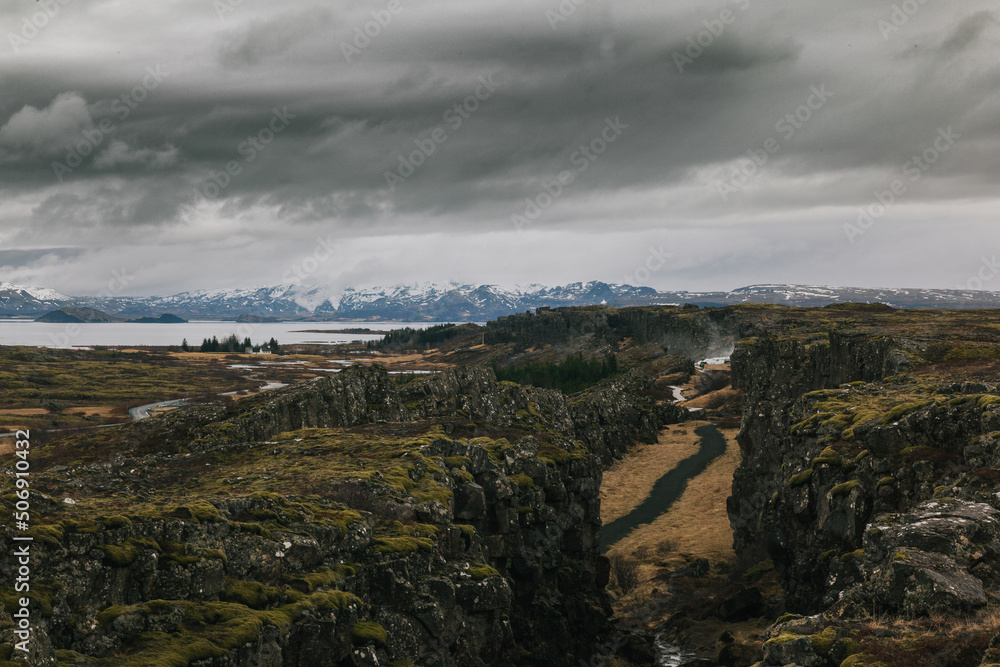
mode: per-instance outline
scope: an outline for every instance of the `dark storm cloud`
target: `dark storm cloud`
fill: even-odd
[[[945,54],[951,54],[963,51],[979,39],[990,26],[998,24],[996,12],[981,11],[973,14],[959,24],[940,46],[940,51]]]
[[[208,1],[176,0],[127,15],[103,7],[90,13],[70,3],[18,51],[0,52],[0,243],[28,248],[45,244],[113,248],[120,243],[198,244],[230,239],[267,244],[277,230],[308,247],[319,229],[349,239],[379,239],[377,247],[394,248],[393,234],[515,234],[512,221],[568,170],[574,179],[532,224],[530,232],[647,234],[662,230],[774,224],[790,216],[800,227],[825,225],[834,231],[947,126],[962,136],[955,150],[935,164],[907,201],[940,204],[993,197],[1000,139],[1000,71],[990,53],[1000,33],[995,12],[985,0],[953,5],[928,4],[887,33],[879,24],[892,19],[893,3],[766,3],[753,0],[706,3],[585,2],[561,16],[558,3],[544,1],[409,3],[386,15],[388,3],[244,2],[220,16]],[[717,189],[771,138],[781,145],[748,184],[724,200]],[[1,0],[2,33],[19,34],[32,7]],[[624,128],[612,143],[600,143],[608,122]],[[759,254],[732,263],[745,274]],[[593,145],[603,148],[594,161],[578,161]],[[815,89],[831,92],[816,109]],[[620,262],[628,268],[632,251],[622,250]]]
[[[236,68],[255,65],[266,59],[282,54],[310,35],[323,31],[337,21],[331,8],[321,7],[311,7],[301,11],[295,11],[267,20],[256,20],[237,30],[221,35],[220,60],[224,66]]]
[[[36,263],[42,260],[52,260],[61,261],[73,259],[81,255],[83,251],[77,248],[48,248],[44,249],[8,250],[0,250],[0,267],[7,269],[16,269]]]
[[[722,74],[733,70],[742,71],[779,64],[795,60],[804,48],[792,38],[786,37],[773,42],[749,41],[723,34],[719,39],[714,41],[695,58],[691,58],[690,53],[700,53],[691,49],[690,43],[677,43],[668,48],[669,54],[680,54],[687,57],[677,59],[684,67],[685,71],[701,74]],[[686,64],[685,60],[690,60],[690,65]]]

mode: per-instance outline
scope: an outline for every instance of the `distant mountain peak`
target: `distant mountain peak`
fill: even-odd
[[[18,292],[40,301],[46,301],[53,302],[70,300],[70,297],[52,289],[18,285],[6,282],[0,282],[0,294],[7,292]]]
[[[649,287],[593,281],[579,281],[556,287],[534,284],[509,288],[491,284],[473,284],[426,282],[333,290],[326,287],[295,284],[261,285],[243,288],[218,288],[195,290],[162,297],[69,297],[54,290],[0,283],[0,317],[36,317],[60,308],[85,307],[127,319],[165,311],[189,319],[296,319],[418,321],[483,321],[510,314],[545,307],[604,305],[613,307],[692,304],[708,306],[758,302],[797,306],[821,306],[848,302],[871,303],[881,302],[897,308],[1000,308],[1000,293],[896,288],[860,288],[781,284],[752,285],[725,292],[661,292]]]

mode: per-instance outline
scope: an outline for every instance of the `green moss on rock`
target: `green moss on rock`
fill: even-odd
[[[529,490],[535,488],[535,481],[529,476],[524,474],[510,475],[510,481],[518,486],[522,490]]]
[[[375,539],[376,545],[376,551],[379,553],[389,553],[403,555],[408,555],[420,551],[432,551],[435,545],[433,541],[427,538],[415,537],[381,537]]]
[[[363,621],[355,624],[352,633],[352,637],[355,643],[361,645],[373,644],[379,646],[384,646],[388,639],[386,630],[378,623],[367,621]]]
[[[226,578],[224,587],[223,600],[227,602],[231,602],[244,605],[253,609],[264,609],[278,602],[284,601],[286,597],[286,592],[274,587],[264,585],[258,582]],[[302,594],[292,591],[293,594],[298,594],[300,599]]]
[[[839,453],[831,447],[827,447],[822,451],[820,455],[813,460],[812,467],[814,467],[821,465],[828,465],[839,466],[843,464],[843,460]]]
[[[814,651],[820,656],[826,658],[830,653],[834,644],[838,638],[837,632],[833,627],[829,627],[821,633],[810,636],[810,643]]]
[[[180,519],[197,521],[202,523],[217,522],[221,522],[225,521],[215,506],[205,501],[197,501],[191,504],[177,507],[169,511],[166,516]]]
[[[479,581],[496,576],[500,576],[499,572],[490,566],[483,564],[472,564],[468,571],[474,580]]]
[[[774,570],[775,568],[773,561],[771,559],[767,559],[749,568],[744,574],[744,578],[749,584],[757,581],[765,574]]]
[[[805,485],[810,481],[814,473],[814,468],[809,468],[804,471],[791,477],[789,481],[789,487],[794,489]]]
[[[860,486],[860,482],[857,480],[852,480],[839,484],[833,487],[830,492],[832,497],[842,497],[850,494],[852,491]]]

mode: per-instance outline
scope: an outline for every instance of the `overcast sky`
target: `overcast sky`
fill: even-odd
[[[823,1],[447,0],[339,1],[165,0],[151,4],[110,0],[0,0],[0,280],[48,287],[79,295],[101,292],[123,272],[129,279],[121,293],[140,295],[296,281],[339,288],[424,281],[517,284],[605,280],[672,289],[727,289],[761,282],[953,288],[968,283],[1000,250],[1000,13],[994,0]],[[1000,274],[983,287],[1000,291]]]

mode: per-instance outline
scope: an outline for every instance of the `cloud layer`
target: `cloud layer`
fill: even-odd
[[[657,3],[628,0],[453,0],[370,3],[171,0],[128,10],[120,4],[0,1],[4,42],[0,48],[0,203],[0,277],[80,293],[101,291],[116,266],[135,276],[129,290],[136,295],[278,282],[329,238],[337,248],[306,277],[334,288],[423,280],[518,283],[633,278],[652,248],[667,248],[674,260],[645,281],[661,289],[722,289],[761,281],[953,288],[979,267],[982,253],[995,251],[1000,128],[999,12],[986,0],[957,3],[764,3],[757,0]]]

